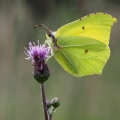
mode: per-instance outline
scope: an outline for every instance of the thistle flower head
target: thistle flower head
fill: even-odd
[[[50,48],[46,46],[43,44],[44,45],[39,44],[39,40],[38,42],[38,45],[36,45],[33,41],[33,45],[30,41],[29,44],[29,49],[26,49],[25,47],[26,52],[25,50],[25,54],[27,55],[27,58],[25,59],[29,60],[31,59],[34,69],[34,70],[33,74],[35,79],[40,83],[41,83],[47,80],[50,74],[50,72],[45,60],[49,57],[50,52]]]
[[[38,41],[38,45],[36,45],[33,41],[33,45],[30,41],[29,44],[29,49],[28,51],[25,47],[26,52],[24,53],[29,57],[25,58],[29,60],[30,58],[32,61],[32,63],[39,62],[37,61],[42,61],[43,59],[48,58],[48,56],[50,52],[50,48],[45,46],[43,43],[43,45],[39,44],[39,39]]]

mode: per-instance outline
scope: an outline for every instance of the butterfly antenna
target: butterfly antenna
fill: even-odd
[[[43,24],[39,24],[41,25],[35,25],[34,28],[40,27],[41,28],[45,29],[48,35],[51,35],[51,31]]]
[[[41,28],[45,29],[47,34],[48,34],[49,37],[52,37],[52,39],[55,45],[57,46],[56,40],[54,36],[50,30],[43,24],[39,24],[41,25],[35,25],[34,28],[40,27]]]

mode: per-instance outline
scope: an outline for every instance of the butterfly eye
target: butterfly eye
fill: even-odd
[[[52,34],[48,32],[46,32],[49,37],[52,37]]]

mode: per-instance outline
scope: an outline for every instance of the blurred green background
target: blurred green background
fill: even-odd
[[[44,43],[45,37],[44,30],[40,29],[33,29],[34,25],[42,23],[46,25],[51,30],[55,31],[61,26],[65,24],[80,18],[90,13],[103,12],[110,14],[118,19],[118,22],[112,27],[110,44],[111,52],[111,56],[104,69],[102,75],[98,75],[88,76],[80,78],[76,78],[64,71],[60,65],[56,62],[54,58],[51,58],[48,62],[49,67],[51,71],[51,75],[49,79],[45,84],[47,99],[50,100],[54,97],[60,98],[61,102],[61,106],[57,110],[53,117],[53,120],[120,120],[120,51],[120,25],[119,21],[120,17],[120,0],[5,0],[0,0],[0,65],[0,120],[44,120],[42,105],[41,100],[41,96],[39,84],[35,81],[32,75],[32,68],[31,61],[25,60],[24,47],[28,47],[28,42],[32,41],[37,42],[38,38],[42,44]]]

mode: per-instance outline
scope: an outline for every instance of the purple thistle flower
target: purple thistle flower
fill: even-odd
[[[31,59],[34,69],[34,70],[33,74],[35,79],[40,83],[42,83],[48,79],[50,75],[50,72],[47,65],[45,60],[49,57],[50,52],[50,48],[45,46],[43,43],[43,45],[39,44],[39,40],[38,43],[38,45],[36,45],[33,41],[33,45],[30,41],[29,44],[29,50],[25,48],[26,52],[25,50],[25,53],[28,57],[25,59],[29,60]]]
[[[29,49],[28,51],[25,47],[26,52],[24,53],[29,57],[25,58],[29,60],[30,59],[31,59],[33,64],[34,63],[36,62],[34,61],[40,61],[46,58],[48,58],[48,56],[50,52],[50,48],[45,46],[46,45],[43,45],[39,44],[39,39],[38,41],[38,45],[35,45],[34,41],[33,44],[30,42],[29,43]]]

